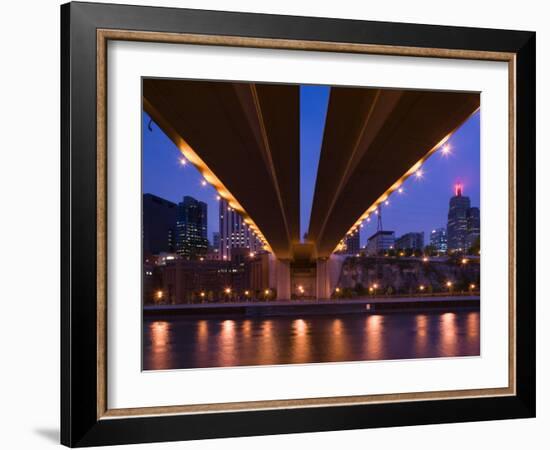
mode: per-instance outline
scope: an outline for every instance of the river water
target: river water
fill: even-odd
[[[448,311],[394,312],[376,314],[344,314],[337,316],[266,317],[254,318],[243,317],[223,318],[156,317],[144,319],[143,357],[143,370],[150,370],[308,363],[469,356],[480,355],[480,316],[478,308]]]

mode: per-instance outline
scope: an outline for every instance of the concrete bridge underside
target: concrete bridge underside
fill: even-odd
[[[144,79],[143,84],[144,109],[197,167],[206,178],[237,204],[237,209],[259,229],[273,255],[273,273],[276,273],[278,297],[282,299],[291,298],[292,267],[313,264],[316,268],[315,290],[317,298],[329,298],[337,282],[334,274],[341,263],[332,255],[338,243],[363,213],[374,204],[399,180],[479,108],[479,93],[467,93],[333,87],[330,94],[307,242],[300,244],[299,227],[300,207],[299,86],[265,84],[176,80]]]
[[[332,88],[330,96],[308,234],[309,239],[315,243],[317,257],[329,257],[339,242],[362,214],[419,161],[427,155],[436,145],[464,122],[479,106],[479,94],[466,93],[380,89]]]
[[[144,109],[186,155],[191,162],[197,165],[207,180],[218,179],[223,186],[221,190],[229,194],[229,200],[236,199],[245,212],[255,223],[279,259],[291,259],[292,244],[299,241],[299,161],[299,86],[178,80],[144,79],[143,84]]]

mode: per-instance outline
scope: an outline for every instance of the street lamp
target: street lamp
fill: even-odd
[[[158,301],[162,300],[163,296],[163,292],[164,291],[161,290],[157,291],[156,296],[156,297]]]

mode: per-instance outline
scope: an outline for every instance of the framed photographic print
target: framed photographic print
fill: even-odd
[[[62,318],[62,443],[70,447],[531,417],[535,416],[535,177],[535,33],[529,32],[85,3],[62,5]]]

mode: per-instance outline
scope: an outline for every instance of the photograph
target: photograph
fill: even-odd
[[[142,264],[142,370],[148,371],[441,358],[480,357],[480,260],[481,256],[480,197],[480,92],[401,89],[380,87],[272,83],[245,81],[142,78],[141,158]]]
[[[541,449],[550,431],[550,351],[549,303],[543,281],[550,268],[550,239],[545,239],[550,187],[544,180],[550,164],[550,134],[543,132],[550,119],[550,31],[544,2],[495,3],[467,0],[455,8],[436,0],[372,2],[161,0],[103,1],[34,0],[4,3],[2,28],[2,175],[2,278],[7,291],[2,299],[2,427],[0,450],[71,448],[222,450],[390,450]]]
[[[397,433],[404,438],[394,446],[413,443],[405,434],[463,422],[482,422],[479,434],[455,433],[450,442],[465,436],[486,444],[496,435],[512,449],[524,433],[508,421],[536,417],[536,257],[545,253],[537,247],[535,225],[536,32],[519,8],[510,23],[483,8],[461,8],[453,18],[415,4],[419,22],[393,6],[386,17],[360,6],[346,19],[333,4],[333,13],[280,7],[273,11],[205,9],[75,2],[61,6],[60,135],[61,144],[60,251],[60,366],[52,373],[60,375],[60,442],[71,447],[185,441],[247,437],[311,446],[310,438],[322,433],[322,446],[348,445],[350,440],[325,441],[331,431],[363,433],[356,441],[385,447]],[[507,420],[502,434],[486,431],[497,420]],[[26,165],[43,172],[23,151]],[[10,283],[19,291],[26,284]]]

